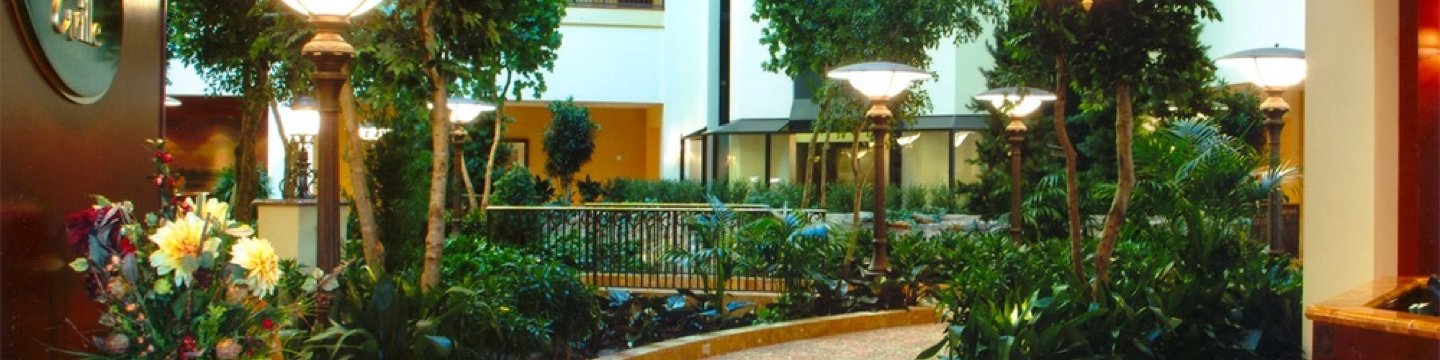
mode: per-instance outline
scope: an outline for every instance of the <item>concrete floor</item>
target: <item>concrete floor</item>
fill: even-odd
[[[781,359],[788,360],[813,359],[820,360],[879,359],[909,360],[936,343],[943,337],[944,324],[928,324],[850,333],[790,342],[755,348],[708,358],[719,360]]]

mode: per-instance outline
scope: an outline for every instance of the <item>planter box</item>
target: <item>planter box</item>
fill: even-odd
[[[1312,359],[1440,359],[1440,317],[1413,314],[1402,311],[1386,310],[1387,305],[1413,291],[1424,288],[1427,279],[1416,277],[1380,279],[1307,308],[1306,317],[1314,321]]]

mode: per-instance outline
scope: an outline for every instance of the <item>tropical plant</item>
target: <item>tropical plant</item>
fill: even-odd
[[[816,293],[815,289],[837,278],[833,264],[841,258],[844,251],[843,242],[829,235],[829,226],[813,214],[785,209],[776,211],[769,216],[758,219],[742,228],[743,235],[750,243],[745,246],[750,258],[746,263],[752,264],[756,272],[781,279],[784,285],[782,300],[779,306],[785,318],[797,318],[810,315],[809,300]]]
[[[591,121],[588,110],[575,104],[572,98],[562,101],[553,102],[548,106],[552,116],[551,124],[545,131],[543,137],[543,147],[547,157],[545,167],[546,173],[559,179],[560,184],[559,188],[562,199],[569,200],[572,193],[570,189],[574,176],[584,164],[589,162],[594,151],[596,134],[600,129],[598,125]]]
[[[744,240],[739,229],[742,225],[738,216],[716,197],[709,196],[711,212],[707,214],[697,215],[690,227],[698,236],[691,237],[691,243],[677,249],[672,249],[664,255],[665,259],[704,278],[703,287],[706,293],[714,296],[713,300],[723,303],[728,282],[735,273],[736,269],[749,259],[743,253]],[[724,311],[722,306],[717,303],[716,307]]]
[[[224,167],[216,175],[216,181],[211,190],[211,197],[219,199],[231,199],[234,195],[234,187],[236,183],[236,175],[233,167]],[[267,197],[271,194],[270,179],[266,171],[263,168],[257,169],[258,181],[255,185],[254,193]]]
[[[950,309],[948,338],[922,355],[931,356],[944,350],[951,356],[969,358],[1101,357],[1105,358],[1213,356],[1223,358],[1299,358],[1299,271],[1287,256],[1275,256],[1248,236],[1260,202],[1290,171],[1281,168],[1258,177],[1252,174],[1259,161],[1253,150],[1206,119],[1175,120],[1142,137],[1135,149],[1142,181],[1136,187],[1140,195],[1124,231],[1126,240],[1118,243],[1114,281],[1096,290],[1078,278],[1067,276],[1068,250],[1058,241],[1039,242],[1017,248],[998,245],[1003,238],[984,234],[953,244],[953,257],[942,261],[965,270],[950,272],[949,290],[939,292],[941,305]]]
[[[448,356],[455,350],[455,344],[451,337],[441,335],[442,326],[460,311],[454,303],[474,294],[466,289],[457,287],[442,291],[422,291],[416,281],[399,274],[380,274],[352,265],[341,278],[338,294],[331,306],[329,314],[329,325],[308,336],[299,355],[306,358],[337,359],[435,358]]]

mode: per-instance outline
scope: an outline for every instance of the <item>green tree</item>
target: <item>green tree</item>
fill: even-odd
[[[244,169],[234,173],[235,191],[229,201],[237,220],[247,222],[255,221],[253,202],[257,195],[259,173],[252,170],[258,168],[256,139],[259,122],[264,120],[267,106],[277,96],[285,97],[305,85],[304,72],[309,63],[300,57],[299,48],[307,38],[305,21],[274,0],[171,0],[167,7],[168,50],[171,55],[199,72],[214,92],[241,94],[242,111],[235,169]]]
[[[445,237],[445,200],[450,167],[450,125],[447,100],[452,95],[474,97],[499,96],[499,91],[486,89],[504,89],[518,93],[520,89],[543,89],[527,66],[538,64],[536,68],[543,68],[548,60],[532,57],[530,50],[515,50],[528,46],[558,47],[558,38],[544,37],[543,41],[533,43],[531,38],[563,16],[563,0],[508,1],[504,0],[465,1],[459,0],[408,0],[388,3],[376,11],[376,16],[357,21],[357,29],[353,34],[357,48],[357,57],[351,79],[372,113],[397,120],[418,120],[396,114],[414,112],[428,115],[429,142],[431,161],[424,252],[421,273],[422,287],[432,289],[440,284],[440,267]],[[506,68],[520,75],[519,86],[493,84]]]
[[[1141,104],[1141,111],[1161,105],[1193,108],[1193,103],[1201,100],[1205,86],[1212,82],[1214,68],[1198,39],[1202,20],[1219,20],[1219,12],[1209,0],[1116,0],[1096,3],[1077,35],[1077,43],[1086,45],[1071,54],[1070,69],[1083,93],[1082,105],[1089,109],[1099,109],[1112,102],[1116,108],[1115,127],[1116,135],[1117,185],[1095,255],[1096,276],[1092,285],[1097,289],[1107,283],[1116,240],[1125,222],[1126,213],[1136,182],[1132,145],[1134,137],[1135,92],[1137,84],[1142,84],[1146,102]]]
[[[547,174],[559,178],[561,198],[569,200],[571,192],[570,187],[576,174],[582,166],[590,161],[594,151],[596,132],[600,130],[599,126],[592,122],[587,109],[575,104],[571,98],[563,101],[552,102],[549,106],[552,116],[552,121],[543,134],[543,147],[547,157],[545,168]]]

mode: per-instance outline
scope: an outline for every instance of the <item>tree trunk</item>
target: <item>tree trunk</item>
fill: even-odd
[[[1069,75],[1065,57],[1067,52],[1063,50],[1055,59],[1056,82],[1054,92],[1056,97],[1053,110],[1053,120],[1058,141],[1064,152],[1066,169],[1067,207],[1068,213],[1071,255],[1071,270],[1077,278],[1083,281],[1086,277],[1083,265],[1082,221],[1080,216],[1077,171],[1078,155],[1069,137],[1066,125],[1066,111]]]
[[[348,141],[346,141],[353,201],[360,228],[364,258],[371,271],[384,274],[384,246],[380,241],[366,168],[366,151],[359,137],[359,123],[355,96],[351,82],[347,80],[342,84],[339,99],[341,119]],[[344,71],[348,77],[349,71],[348,66]]]
[[[861,228],[861,217],[860,213],[862,209],[862,189],[861,172],[859,166],[859,146],[860,138],[863,126],[863,122],[855,126],[852,138],[851,147],[852,181],[853,186],[852,197],[852,231],[857,234]]]
[[[483,212],[487,210],[490,203],[490,196],[492,192],[492,186],[495,158],[499,148],[501,146],[505,104],[505,96],[509,91],[513,78],[513,71],[506,71],[506,80],[497,99],[494,124],[492,142],[487,159],[480,207],[480,211]]]
[[[427,50],[421,54],[425,72],[430,83],[432,110],[429,115],[432,139],[432,169],[427,217],[427,230],[425,238],[425,248],[421,276],[421,288],[427,291],[439,287],[440,279],[441,261],[446,233],[445,213],[447,180],[449,167],[450,125],[448,118],[447,88],[448,82],[442,75],[436,66],[434,53],[438,47],[435,30],[431,22],[436,3],[432,0],[425,3],[418,20],[424,46]]]
[[[810,201],[813,189],[815,167],[817,166],[816,161],[818,157],[816,152],[817,148],[815,140],[819,137],[820,131],[818,126],[812,126],[812,136],[804,162],[802,186],[802,200],[798,207],[804,209],[810,207]]]
[[[252,223],[256,220],[253,203],[257,195],[256,190],[259,180],[256,156],[256,132],[259,119],[264,116],[265,110],[268,105],[269,81],[268,63],[262,63],[255,66],[258,77],[257,82],[247,91],[240,128],[239,153],[233,168],[235,176],[230,203],[235,220],[244,223]],[[254,99],[268,99],[262,101]]]
[[[1107,215],[1100,243],[1096,252],[1096,276],[1091,289],[1097,291],[1108,282],[1112,255],[1118,235],[1125,222],[1126,210],[1136,182],[1134,163],[1132,155],[1133,119],[1131,96],[1131,85],[1129,81],[1123,80],[1116,85],[1116,149],[1118,168],[1118,182],[1113,202]]]
[[[824,208],[828,207],[827,201],[828,197],[828,156],[833,132],[827,129],[825,133],[820,153],[817,155],[820,163],[820,182],[818,190],[819,194],[818,202],[820,207]]]
[[[468,171],[467,161],[462,148],[455,156],[456,165],[457,169],[460,173],[467,197],[466,197],[469,208],[472,211],[478,208],[474,187]]]

